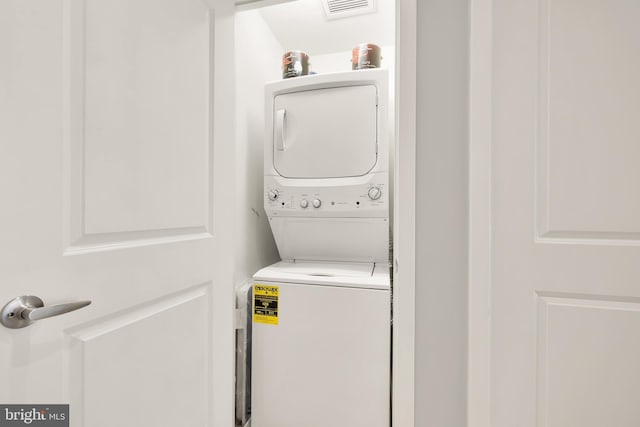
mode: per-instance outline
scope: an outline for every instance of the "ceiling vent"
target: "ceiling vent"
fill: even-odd
[[[376,12],[376,7],[375,0],[321,0],[324,12],[327,19],[331,20]]]

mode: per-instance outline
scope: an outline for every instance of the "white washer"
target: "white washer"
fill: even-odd
[[[390,423],[390,297],[389,272],[386,264],[358,263],[298,262],[282,261],[258,271],[254,276],[252,379],[252,427],[388,427]],[[260,286],[277,292],[277,298],[269,300],[270,310],[267,324],[256,321],[255,313],[263,314],[262,300],[255,292]]]

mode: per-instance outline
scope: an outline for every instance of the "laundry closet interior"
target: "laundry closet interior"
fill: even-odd
[[[236,337],[236,425],[257,427],[320,426],[389,426],[391,418],[391,282],[395,125],[395,1],[352,1],[299,0],[284,2],[252,2],[237,7],[236,18],[236,200],[236,250],[235,283],[240,324]],[[308,55],[308,75],[283,78],[283,55],[298,50]],[[354,49],[365,44],[380,46],[381,64],[353,70]]]

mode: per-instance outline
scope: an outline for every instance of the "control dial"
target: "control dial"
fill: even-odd
[[[300,207],[304,209],[306,209],[309,205],[309,203],[307,199],[302,199],[300,202]]]
[[[319,199],[314,199],[312,203],[314,208],[319,208],[321,205],[321,200]]]
[[[278,199],[279,195],[279,194],[278,190],[274,189],[268,191],[267,196],[269,200],[274,201]]]
[[[371,200],[379,200],[382,195],[382,190],[378,187],[371,187],[368,191],[368,195]]]

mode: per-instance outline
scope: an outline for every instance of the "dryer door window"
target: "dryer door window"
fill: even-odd
[[[274,166],[280,175],[290,178],[330,178],[360,176],[365,175],[375,166],[377,158],[377,91],[374,85],[362,85],[306,91],[279,95],[274,98],[273,137]]]

